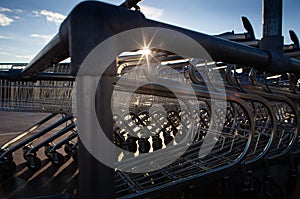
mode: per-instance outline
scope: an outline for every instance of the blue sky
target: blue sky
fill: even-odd
[[[57,32],[60,24],[76,4],[82,0],[0,0],[0,63],[19,62],[29,62],[39,51]],[[140,3],[142,12],[149,18],[194,30],[209,34],[217,34],[228,31],[244,32],[240,17],[247,16],[253,25],[256,37],[261,39],[262,29],[262,4],[261,0],[173,0],[145,0]],[[285,43],[289,43],[288,30],[293,29],[300,37],[300,0],[283,0],[283,33],[285,37]],[[124,0],[102,0],[110,4],[119,5]]]

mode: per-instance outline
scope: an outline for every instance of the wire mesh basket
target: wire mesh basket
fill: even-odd
[[[5,111],[30,112],[39,112],[62,113],[71,113],[71,96],[73,84],[73,81],[42,80],[30,81],[13,81],[5,79],[0,79],[0,110]],[[44,71],[50,75],[56,73],[66,73],[70,72],[70,66],[66,64],[62,64],[51,67]]]
[[[118,146],[135,154],[121,154],[121,157],[127,156],[125,164],[128,169],[135,166],[129,162],[133,162],[141,153],[163,150],[167,147],[174,147],[173,153],[168,155],[174,156],[178,155],[174,151],[178,147],[183,147],[175,134],[187,134],[191,124],[188,120],[190,114],[199,114],[199,119],[192,143],[184,143],[189,145],[187,151],[173,162],[167,166],[162,168],[159,163],[164,164],[164,156],[156,157],[160,161],[151,160],[152,168],[161,168],[152,172],[142,173],[132,173],[117,171],[115,186],[117,197],[123,198],[140,197],[145,197],[148,193],[157,194],[164,189],[176,186],[184,186],[196,180],[201,181],[201,178],[209,174],[220,172],[238,165],[245,158],[249,148],[251,138],[254,131],[251,116],[245,107],[243,102],[233,100],[228,102],[225,115],[226,115],[225,123],[221,131],[212,131],[208,129],[211,124],[210,115],[210,108],[206,100],[202,99],[201,107],[198,113],[174,108],[169,108],[165,106],[167,113],[166,118],[160,118],[163,115],[159,113],[150,113],[145,106],[144,111],[134,112],[134,108],[128,115],[114,115],[115,122],[114,131],[115,142]],[[213,143],[205,143],[204,140],[208,134],[213,135],[218,139],[210,152],[204,157],[199,157],[199,152],[201,148],[210,147]],[[144,136],[134,137],[130,136],[134,130],[137,135],[149,135],[147,129],[152,132],[157,132],[146,138]],[[140,160],[144,164],[150,164],[148,159]],[[147,126],[146,131],[143,127]],[[154,96],[147,96],[150,98]]]
[[[276,76],[268,80],[269,82],[264,85],[257,80],[255,71],[250,74],[250,78],[252,80],[242,85],[238,85],[240,78],[241,74],[239,73],[233,72],[229,78],[236,79],[236,83],[239,87],[243,87],[243,88],[247,93],[259,96],[267,100],[272,110],[276,120],[276,131],[274,139],[274,143],[272,147],[271,151],[269,155],[271,159],[277,158],[287,154],[294,147],[297,142],[299,119],[299,108],[298,97],[291,93],[292,91],[287,88],[290,88],[288,83],[284,86],[276,85],[278,86],[273,85],[269,87],[270,81],[277,82],[277,79],[281,80],[282,76]],[[284,81],[287,82],[286,78]],[[234,80],[231,81],[234,82]]]

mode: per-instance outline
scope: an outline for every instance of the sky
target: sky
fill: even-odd
[[[28,63],[49,41],[58,31],[60,25],[73,8],[83,0],[0,0],[0,63]],[[247,16],[254,28],[256,38],[260,39],[262,34],[262,0],[143,0],[140,4],[141,10],[147,18],[175,25],[207,34],[214,35],[233,30],[237,33],[241,33],[245,31],[242,25],[241,16]],[[283,34],[285,39],[285,43],[291,43],[288,34],[288,30],[294,30],[300,38],[300,0],[283,0]],[[121,4],[123,0],[103,0],[101,1],[115,5]]]

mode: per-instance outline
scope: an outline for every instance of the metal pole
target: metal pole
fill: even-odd
[[[68,17],[69,22],[62,25],[66,27],[60,29],[68,29],[68,37],[71,59],[72,57],[72,66],[73,74],[76,74],[83,61],[90,52],[95,47],[103,41],[108,38],[123,30],[131,29],[137,27],[141,27],[144,17],[141,13],[130,11],[123,7],[118,7],[102,3],[89,1],[79,4]],[[80,174],[79,175],[79,199],[91,198],[112,199],[116,197],[114,191],[114,169],[107,166],[95,159],[93,155],[89,153],[87,149],[80,140],[79,143],[79,157],[78,161]],[[113,138],[113,120],[111,108],[111,100],[113,89],[113,77],[116,76],[116,72],[115,61],[105,72],[101,78],[95,96],[95,102],[102,102],[94,104],[100,126],[111,141]],[[88,124],[93,128],[94,123]]]
[[[275,72],[279,73],[286,72],[291,72],[299,70],[298,68],[293,66],[288,56],[283,54],[283,47],[282,24],[282,0],[263,0],[263,37],[260,44],[260,48],[269,52],[271,58],[268,67],[268,72]],[[288,70],[284,70],[287,68],[288,66]]]
[[[263,0],[263,38],[275,36],[282,36],[282,0]]]
[[[21,73],[21,77],[23,78],[30,77],[34,76],[37,72],[41,71],[47,68],[47,67],[58,63],[69,57],[69,54],[67,46],[68,46],[67,40],[67,36],[61,37],[59,33],[59,35],[55,35],[53,39],[35,56],[29,64],[25,67]]]
[[[261,41],[261,45],[260,47],[265,50],[271,51],[271,53],[282,54],[283,52],[283,47],[282,26],[282,0],[263,0],[263,37]]]

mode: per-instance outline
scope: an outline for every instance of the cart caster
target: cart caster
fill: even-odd
[[[152,143],[153,147],[153,150],[155,151],[161,149],[162,149],[163,145],[162,144],[162,140],[158,137],[160,136],[155,135],[156,136],[152,137],[152,139],[153,145]]]
[[[173,138],[169,132],[164,132],[163,136],[164,138],[164,144],[167,145],[174,140],[173,139]]]
[[[255,177],[251,174],[253,172],[249,172],[247,181],[244,181],[241,186],[240,193],[241,193],[241,197],[246,198],[252,198],[256,196],[256,194],[260,192],[261,191],[261,187],[262,185],[259,179]]]
[[[56,152],[52,152],[51,157],[51,162],[53,165],[60,166],[64,163],[64,156],[62,154],[55,151]]]
[[[50,154],[51,148],[51,147],[52,146],[48,145],[44,147],[44,153],[47,158],[51,158],[51,152]]]
[[[135,137],[128,137],[126,141],[124,142],[128,142],[128,151],[134,153],[137,151],[137,146],[136,141],[139,139]]]
[[[4,160],[8,159],[6,160],[11,160],[12,162],[13,158],[12,153],[10,153],[6,154],[3,158]],[[5,150],[1,150],[0,152],[0,156],[7,151]]]
[[[141,153],[145,153],[149,152],[149,151],[151,147],[151,146],[147,139],[145,138],[141,138],[138,140],[139,148],[139,152]]]
[[[5,160],[0,161],[0,173],[3,173],[1,174],[5,176],[9,176],[13,175],[13,174],[16,170],[16,166],[15,162],[9,159]]]
[[[284,192],[282,188],[279,184],[275,183],[273,179],[265,176],[263,180],[263,190],[264,196],[266,199],[283,198],[283,192]]]
[[[67,155],[71,155],[72,153],[72,144],[68,143],[67,142],[64,146],[64,150]]]
[[[23,158],[26,160],[28,156],[27,154],[29,150],[31,150],[32,147],[30,146],[27,146],[23,147]]]
[[[30,155],[32,156],[28,156],[26,157],[27,163],[27,165],[30,170],[36,171],[40,169],[41,167],[42,162],[41,161],[39,158],[34,155]]]

